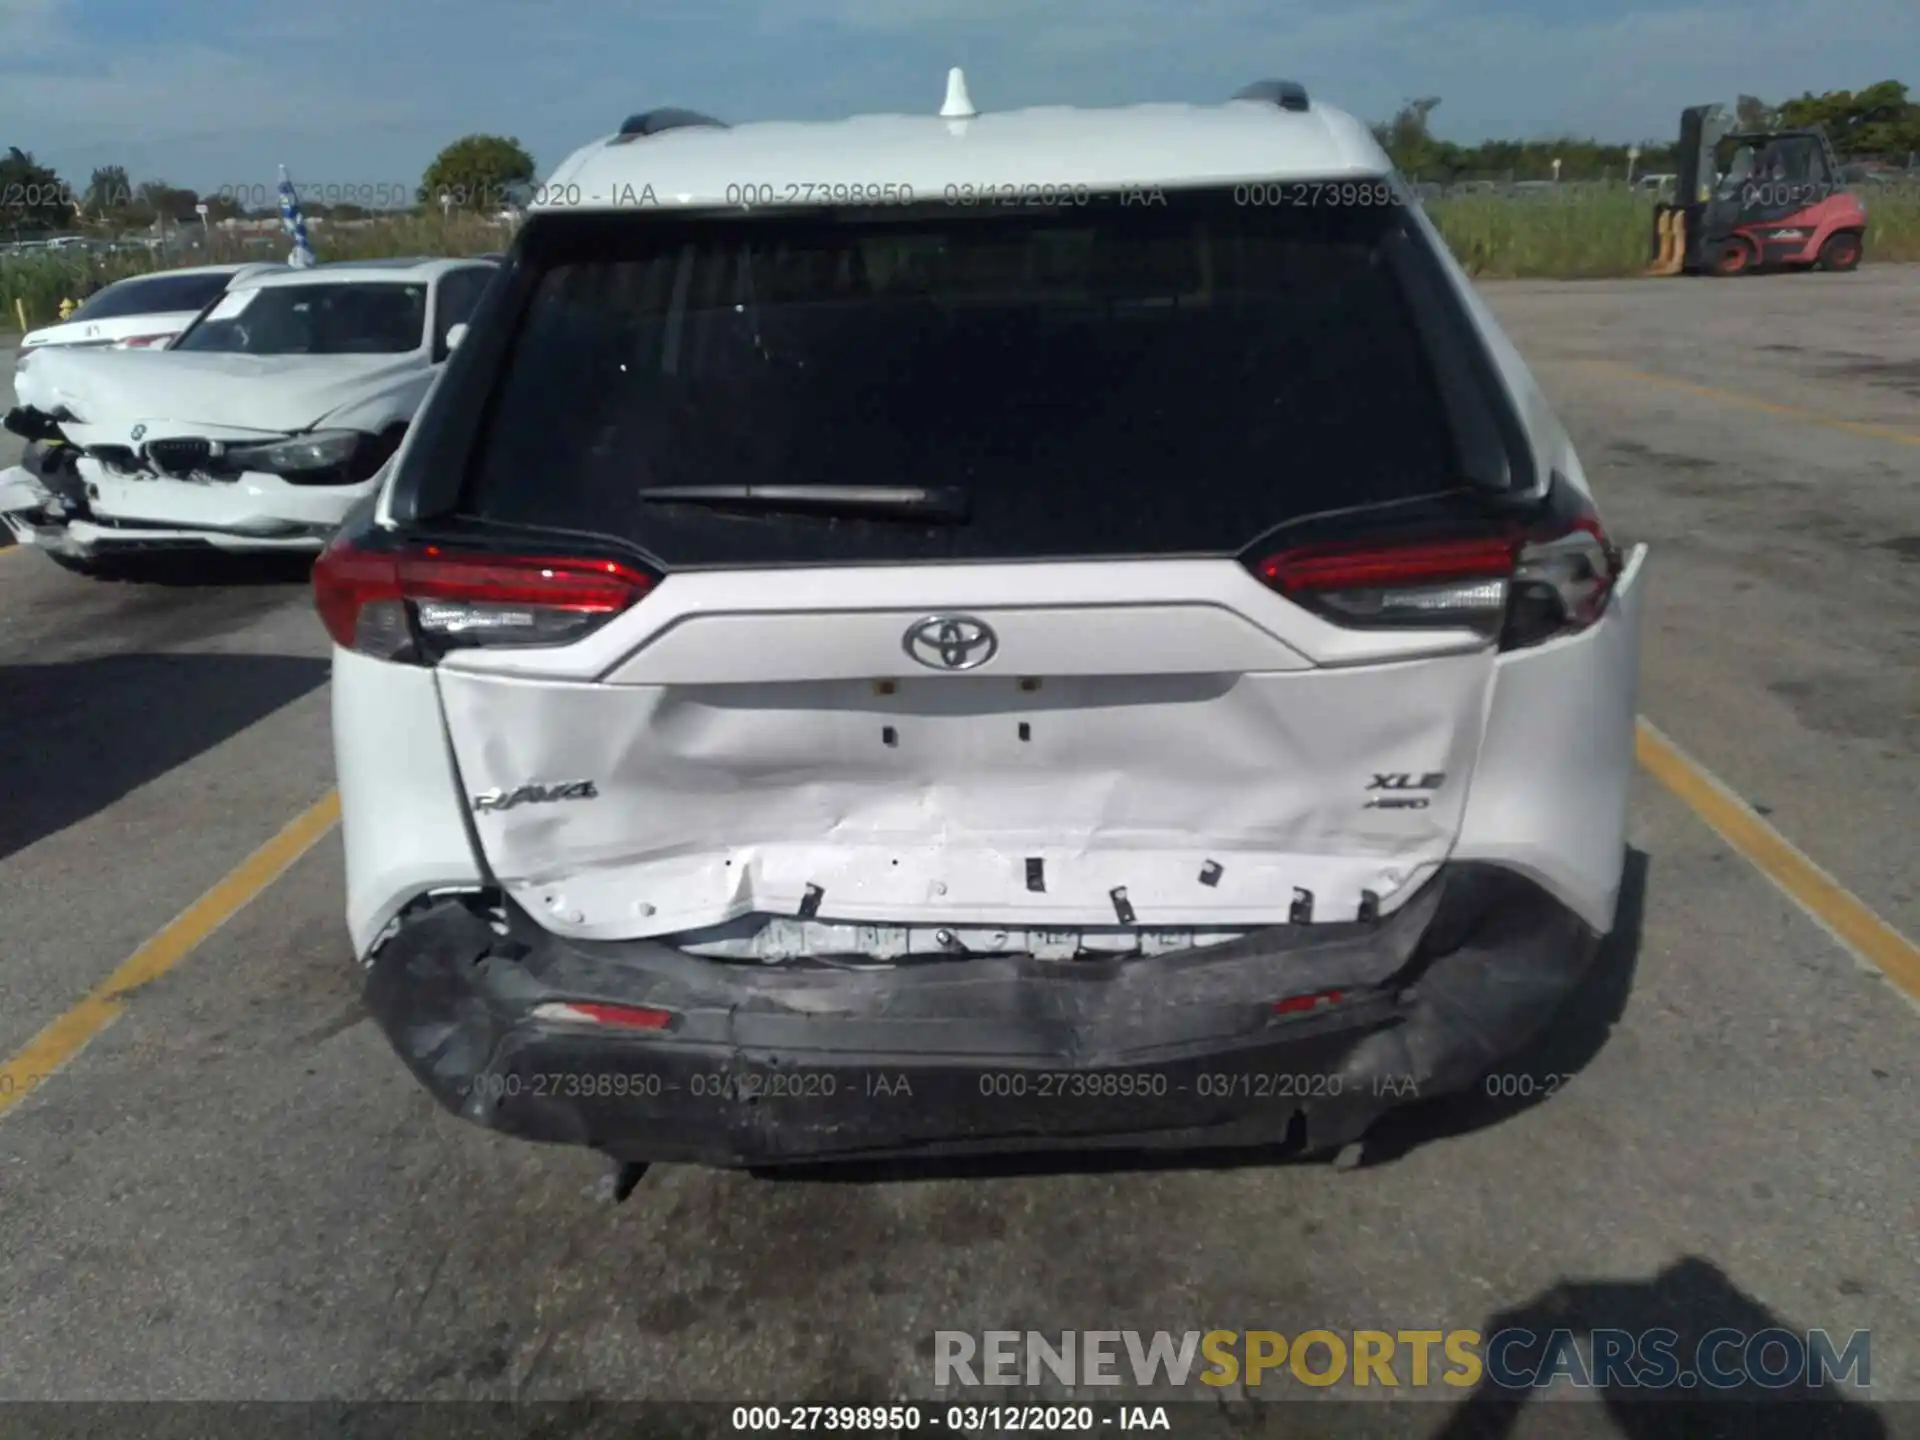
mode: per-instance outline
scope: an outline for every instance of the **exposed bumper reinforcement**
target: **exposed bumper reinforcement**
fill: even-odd
[[[476,898],[443,897],[412,911],[370,961],[367,1002],[400,1056],[443,1105],[467,1119],[526,1139],[588,1146],[625,1159],[730,1165],[1079,1148],[1191,1148],[1300,1142],[1314,1152],[1345,1145],[1396,1104],[1464,1088],[1542,1027],[1591,962],[1597,937],[1531,882],[1492,866],[1452,865],[1393,915],[1377,922],[1275,927],[1227,944],[1151,957],[1049,963],[1018,957],[941,960],[859,970],[816,965],[750,966],[694,958],[658,942],[573,942],[548,934],[496,894],[509,934],[501,935]],[[557,1000],[654,1007],[675,1015],[671,1029],[643,1031],[535,1018],[534,1007]],[[1341,999],[1296,1014],[1275,1013],[1275,1001],[1336,991]]]

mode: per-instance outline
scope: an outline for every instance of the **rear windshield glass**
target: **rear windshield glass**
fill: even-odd
[[[529,227],[526,261],[537,269],[469,467],[461,512],[494,522],[618,535],[672,565],[1235,553],[1277,523],[1319,511],[1438,493],[1464,483],[1454,435],[1385,241],[1405,221],[1395,205],[1237,205],[1234,193],[1110,197],[1048,210],[926,206],[827,218],[540,217]],[[964,523],[783,514],[644,500],[648,486],[715,485],[933,485],[964,490],[972,510]]]
[[[232,276],[223,273],[181,276],[169,275],[131,279],[107,287],[78,307],[71,319],[94,321],[148,314],[199,311],[224,292]]]
[[[255,288],[232,293],[173,344],[173,350],[270,355],[392,354],[412,352],[423,344],[427,292],[425,285],[333,282]]]

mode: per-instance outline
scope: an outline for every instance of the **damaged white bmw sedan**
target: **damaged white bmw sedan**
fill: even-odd
[[[627,1165],[667,1159],[728,1165],[1061,1146],[1352,1145],[1388,1107],[1472,1086],[1563,1007],[1616,919],[1634,741],[1644,555],[1609,536],[1565,428],[1364,125],[1277,82],[1223,104],[974,114],[956,76],[941,114],[731,127],[687,112],[648,112],[572,156],[544,186],[492,294],[376,495],[315,564],[316,606],[334,642],[332,703],[351,935],[370,1009],[417,1080],[458,1116],[518,1137],[595,1147]]]
[[[40,348],[22,355],[6,427],[31,442],[22,464],[0,475],[0,517],[20,542],[38,547],[70,569],[120,572],[145,553],[197,548],[231,551],[319,551],[391,456],[498,266],[488,261],[423,259],[267,269],[240,277],[163,352]]]

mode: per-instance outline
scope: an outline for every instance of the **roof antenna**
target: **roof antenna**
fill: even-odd
[[[949,70],[946,95],[940,114],[942,119],[959,120],[975,118],[978,114],[970,98],[964,73],[958,66]]]

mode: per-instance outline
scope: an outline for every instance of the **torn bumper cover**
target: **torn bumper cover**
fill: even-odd
[[[104,553],[163,550],[301,551],[317,553],[338,526],[338,515],[360,491],[321,494],[320,500],[293,518],[236,510],[225,524],[215,524],[198,513],[208,508],[203,493],[212,486],[154,479],[116,482],[89,495],[87,481],[68,464],[62,467],[35,466],[30,453],[28,463],[0,472],[0,519],[20,543],[80,559]],[[176,515],[106,513],[127,494],[142,496],[142,486],[162,503],[143,507],[150,512],[173,509]],[[232,491],[259,489],[256,485],[225,487]]]
[[[521,1138],[594,1147],[622,1159],[728,1165],[1092,1147],[1193,1148],[1297,1142],[1315,1153],[1346,1144],[1395,1105],[1465,1088],[1542,1027],[1588,968],[1597,938],[1584,924],[1524,878],[1490,866],[1452,865],[1392,915],[1378,921],[1273,927],[1228,943],[1162,955],[1047,963],[1022,956],[943,959],[856,970],[822,964],[755,966],[699,959],[659,942],[569,942],[542,930],[500,895],[437,898],[410,912],[369,962],[368,1006],[414,1075],[454,1114]],[[653,1008],[672,1017],[656,1030],[552,1018],[555,1003]]]
[[[44,475],[38,462],[38,445],[29,447],[23,464],[0,471],[0,524],[4,524],[18,543],[78,556],[88,553],[86,546],[69,539],[66,515],[70,505],[54,481]]]

